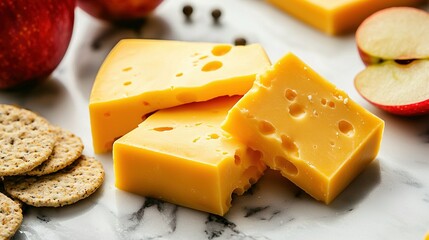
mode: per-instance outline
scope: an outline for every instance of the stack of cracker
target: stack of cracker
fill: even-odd
[[[19,202],[36,207],[59,207],[71,204],[87,197],[96,191],[103,183],[105,174],[102,164],[93,158],[81,154],[84,146],[80,138],[67,130],[53,126],[44,118],[30,111],[10,105],[0,104],[0,176],[4,185],[5,194],[0,193],[0,239],[7,239],[12,237],[19,228],[23,219],[22,209]]]

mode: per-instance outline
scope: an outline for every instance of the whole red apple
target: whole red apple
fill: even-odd
[[[0,7],[0,89],[7,89],[25,86],[38,82],[48,77],[58,65],[64,56],[69,44],[73,30],[74,18],[75,0],[38,0],[34,1],[26,0],[0,0]]]
[[[140,19],[145,17],[153,11],[163,0],[78,0],[78,6],[86,12],[95,17],[99,19],[115,22],[130,21]]]

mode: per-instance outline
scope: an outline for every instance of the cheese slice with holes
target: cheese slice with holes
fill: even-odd
[[[127,191],[156,198],[183,206],[220,215],[224,215],[231,206],[231,193],[241,194],[259,179],[266,167],[261,158],[260,152],[256,151],[237,141],[221,129],[220,125],[225,118],[229,109],[236,103],[239,97],[225,97],[199,103],[193,103],[159,111],[149,117],[135,129],[122,137],[115,142],[113,148],[115,183],[118,188]]]
[[[362,21],[373,13],[379,10],[390,7],[399,6],[418,6],[425,2],[425,0],[386,0],[382,1],[378,0],[266,0],[281,9],[308,24],[330,35],[337,34],[342,34],[354,31]]]
[[[294,55],[290,53],[277,62],[272,68],[257,79],[254,86],[230,111],[223,125],[223,129],[253,149],[261,151],[267,164],[270,168],[278,170],[286,177],[313,197],[326,203],[330,203],[377,155],[380,146],[384,124],[382,120],[372,114],[350,99],[347,94],[340,90],[320,76]]]
[[[115,140],[133,129],[146,118],[148,114],[157,110],[193,102],[204,101],[220,96],[235,95],[242,95],[250,89],[257,73],[264,71],[270,66],[270,62],[263,48],[257,44],[245,46],[233,46],[225,44],[183,42],[160,40],[129,39],[120,41],[106,58],[97,75],[91,93],[89,107],[94,150],[97,154],[111,150],[112,145]]]

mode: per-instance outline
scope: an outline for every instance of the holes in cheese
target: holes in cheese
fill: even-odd
[[[142,120],[142,115],[162,109],[169,108],[187,103],[205,101],[222,96],[244,95],[251,87],[257,74],[266,70],[271,64],[263,48],[258,43],[245,46],[237,46],[215,43],[204,43],[142,39],[127,39],[120,41],[106,58],[101,67],[94,82],[89,103],[92,139],[95,153],[101,153],[111,150],[110,144],[115,136],[123,135],[135,128]],[[112,112],[111,118],[107,119],[103,116],[104,112]],[[124,81],[129,81],[133,83],[124,88]],[[151,105],[141,105],[143,101],[151,102]]]
[[[331,108],[335,108],[336,105],[335,102],[328,100],[325,98],[321,98],[320,102],[321,102],[322,105],[326,107],[326,106]]]
[[[241,157],[236,153],[234,156],[234,162],[236,165],[240,165],[241,163]]]
[[[215,71],[219,69],[223,66],[223,63],[219,61],[213,61],[206,63],[201,69],[201,71],[206,72]]]
[[[290,101],[294,101],[297,96],[297,92],[294,90],[288,88],[287,90],[286,88],[285,95],[286,99]]]
[[[232,46],[230,45],[216,45],[218,46],[214,46],[211,52],[214,56],[222,56],[228,53],[232,48]]]
[[[220,136],[218,134],[214,133],[213,133],[209,135],[209,139],[218,139]]]
[[[296,166],[290,161],[285,158],[286,157],[280,156],[276,156],[274,160],[275,162],[275,166],[279,169],[280,169],[283,174],[291,175],[293,176],[298,174],[298,170]]]
[[[132,84],[132,82],[131,81],[127,81],[122,84],[125,86],[127,86]]]
[[[338,124],[338,129],[339,127],[340,132],[349,137],[352,137],[354,135],[355,131],[355,130],[352,124],[349,122],[345,120],[340,120]]]
[[[289,105],[288,110],[289,114],[293,117],[296,118],[300,118],[304,117],[306,113],[305,108],[303,105],[296,103],[292,103],[294,104]]]
[[[281,135],[281,141],[283,148],[288,152],[286,153],[290,154],[290,155],[298,158],[299,156],[299,150],[298,146],[290,137],[285,135]]]
[[[253,86],[228,113],[227,117],[223,124],[222,128],[236,138],[246,143],[254,149],[260,150],[264,156],[263,160],[270,167],[280,171],[293,182],[316,199],[329,203],[360,173],[365,166],[375,158],[378,152],[384,127],[384,122],[348,98],[348,96],[314,71],[293,54],[288,54],[274,64],[267,73],[259,75]],[[275,131],[269,138],[262,134],[259,126],[261,121],[266,121],[273,125]]]
[[[238,101],[240,97],[221,97],[206,102],[185,104],[180,106],[156,111],[136,128],[115,142],[113,151],[115,183],[119,189],[143,195],[159,198],[169,202],[219,215],[224,215],[230,207],[233,193],[242,194],[254,183],[259,179],[266,167],[261,158],[262,154],[258,151],[253,150],[222,130],[220,126],[230,108]]]
[[[157,127],[155,128],[152,129],[159,132],[170,131],[174,129],[175,128],[171,127]]]
[[[274,127],[270,122],[263,120],[264,121],[259,121],[258,126],[260,132],[265,135],[271,134],[275,132],[275,128]]]

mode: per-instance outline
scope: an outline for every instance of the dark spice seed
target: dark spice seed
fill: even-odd
[[[215,23],[219,22],[220,16],[221,18],[222,13],[220,9],[213,9],[211,13],[211,17],[212,15],[214,22],[215,20]]]
[[[191,19],[190,18],[193,12],[193,7],[190,5],[185,5],[182,10],[183,13],[187,19]]]
[[[237,38],[234,40],[234,44],[237,46],[243,46],[247,44],[247,42],[245,38],[240,38],[242,37],[238,38]]]

